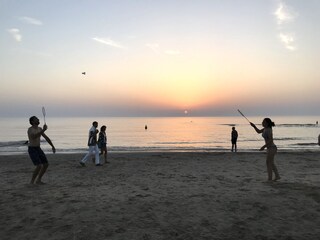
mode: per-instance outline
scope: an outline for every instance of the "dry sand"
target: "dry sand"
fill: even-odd
[[[46,185],[28,185],[34,168],[28,155],[12,156],[0,156],[1,171],[0,230],[0,238],[13,240],[42,239],[94,240],[111,239],[140,240],[173,239],[189,240],[208,239],[284,239],[288,240],[313,239],[320,239],[320,152],[277,153],[276,160],[282,179],[274,183],[266,183],[265,153],[111,153],[109,157],[110,163],[101,167],[95,167],[90,161],[84,169],[78,163],[84,154],[48,155],[50,167],[43,179]]]

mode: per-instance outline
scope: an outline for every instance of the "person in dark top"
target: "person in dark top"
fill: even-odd
[[[106,127],[104,124],[100,129],[100,131],[98,141],[98,146],[100,150],[100,155],[103,155],[105,162],[106,163],[108,163],[107,158],[107,142]]]
[[[235,127],[232,127],[231,136],[232,150],[231,148],[232,153],[233,151],[237,152],[237,145],[238,133],[235,129]]]

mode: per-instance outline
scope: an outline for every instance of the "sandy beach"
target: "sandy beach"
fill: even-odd
[[[84,240],[121,239],[162,240],[179,239],[183,240],[200,239],[284,239],[288,240],[319,239],[320,231],[320,152],[279,152],[275,159],[282,178],[279,182],[266,183],[267,176],[265,164],[265,153],[258,152],[250,153],[109,153],[109,164],[96,168],[90,161],[84,169],[78,162],[84,154],[52,154],[48,155],[50,165],[47,173],[43,179],[46,185],[30,185],[29,183],[34,166],[27,155],[7,156],[0,156],[1,168],[0,231],[2,240],[55,239]]]

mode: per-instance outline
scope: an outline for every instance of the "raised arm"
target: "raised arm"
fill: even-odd
[[[258,129],[254,123],[250,122],[250,125],[254,128],[256,132],[260,134],[261,133],[263,132],[263,129]]]
[[[36,139],[42,136],[47,129],[47,125],[44,125],[42,129],[40,128],[39,127],[40,131],[35,130],[37,129],[29,128],[28,133],[29,137],[33,139]]]

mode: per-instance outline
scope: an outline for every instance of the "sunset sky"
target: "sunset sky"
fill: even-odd
[[[53,0],[0,0],[0,116],[23,116],[39,112],[44,105],[52,116],[206,116],[236,115],[238,107],[250,115],[287,115],[319,115],[320,90],[320,69],[319,65],[320,49],[320,0],[314,0],[171,0],[154,1],[150,0]]]

